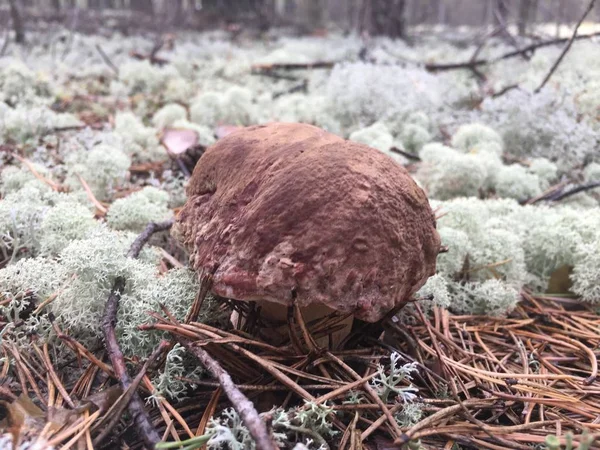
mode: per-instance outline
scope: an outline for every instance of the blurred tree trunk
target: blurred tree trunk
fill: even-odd
[[[519,7],[518,31],[521,36],[525,35],[527,31],[528,27],[531,22],[535,21],[535,12],[537,9],[537,0],[521,0]]]
[[[374,36],[381,35],[387,36],[393,38],[404,38],[406,34],[406,24],[405,20],[406,0],[364,0],[363,5],[361,31],[365,31]]]
[[[149,15],[154,15],[154,6],[152,1],[150,0],[131,0],[130,3],[130,9],[136,11],[151,14]]]
[[[507,20],[509,14],[508,1],[506,0],[494,0],[494,21],[497,26],[506,26]]]
[[[60,0],[52,0],[52,6],[55,12],[60,12],[61,8],[61,5]]]
[[[16,3],[16,0],[8,0],[9,2],[10,13],[13,25],[13,28],[15,32],[15,41],[20,44],[25,43],[25,36],[23,24],[19,9]]]
[[[508,4],[509,0],[494,0],[493,10],[494,16],[494,24],[500,31],[500,36],[508,43],[518,48],[517,42],[510,32],[508,28],[509,8]]]
[[[354,30],[358,28],[357,16],[358,12],[358,0],[349,0],[346,2],[344,2],[346,14],[345,20],[347,24],[347,30],[349,31]]]
[[[446,4],[445,0],[438,0],[437,3],[437,23],[441,24],[445,24],[447,21],[447,13]]]
[[[556,16],[556,38],[560,37],[560,30],[563,20],[563,18],[565,14],[565,3],[567,3],[563,0],[559,0],[559,4],[558,9]]]
[[[168,22],[172,25],[177,25],[181,24],[184,20],[184,13],[183,0],[171,0],[169,1],[163,1],[163,7],[164,11],[163,12],[167,18]]]
[[[316,29],[322,27],[325,21],[326,4],[325,0],[303,0],[299,2],[296,2],[296,9],[301,23],[308,29]]]

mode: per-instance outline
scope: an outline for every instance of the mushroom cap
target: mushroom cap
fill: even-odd
[[[187,189],[188,199],[178,216],[175,232],[191,252],[191,266],[200,273],[213,273],[212,291],[220,296],[245,301],[270,301],[290,306],[294,300],[301,306],[319,303],[369,322],[375,322],[418,290],[434,272],[441,240],[435,228],[435,218],[425,194],[404,168],[380,151],[358,143],[347,141],[312,125],[287,123],[273,123],[240,129],[220,140],[203,154],[195,168]]]

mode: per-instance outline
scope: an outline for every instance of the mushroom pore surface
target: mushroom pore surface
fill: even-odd
[[[440,241],[435,225],[435,219],[426,197],[404,168],[379,151],[364,145],[348,141],[310,125],[273,123],[241,129],[220,140],[203,154],[195,168],[187,190],[188,200],[177,218],[176,233],[191,252],[191,264],[197,272],[213,273],[212,291],[224,297],[248,301],[265,300],[290,306],[295,300],[301,308],[317,302],[369,322],[376,321],[419,289],[434,272]]]

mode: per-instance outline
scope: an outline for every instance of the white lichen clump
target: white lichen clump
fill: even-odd
[[[41,253],[47,255],[58,255],[71,241],[84,238],[91,229],[95,226],[94,213],[86,206],[79,203],[74,200],[67,200],[59,203],[47,211],[42,220],[40,230],[41,234],[40,247]]]
[[[461,153],[449,147],[435,143],[425,145],[420,153],[422,163],[416,176],[431,197],[444,200],[462,196],[478,196],[485,183],[488,173],[483,163],[473,155]]]
[[[63,127],[80,126],[82,123],[69,113],[58,114],[44,106],[28,106],[18,105],[14,108],[7,108],[3,111],[0,111],[0,135],[4,140],[14,142],[20,144],[35,144],[36,140],[50,133],[55,129]]]
[[[115,200],[112,204],[108,212],[106,219],[108,224],[114,229],[119,230],[142,231],[148,223],[164,221],[172,217],[172,213],[168,206],[169,198],[169,194],[162,190],[152,187],[145,187],[141,191],[135,192],[124,198]]]
[[[413,154],[418,154],[425,144],[429,143],[433,138],[427,129],[420,125],[408,123],[403,128],[400,138],[403,145],[404,149]]]
[[[172,103],[164,106],[155,113],[152,118],[152,123],[156,128],[161,129],[172,126],[176,121],[181,120],[185,120],[187,117],[187,113],[186,109],[182,106],[176,103]]]
[[[385,124],[379,122],[367,127],[356,131],[351,134],[349,138],[350,140],[364,144],[377,149],[385,153],[389,152],[389,150],[393,145],[393,137],[389,131]]]
[[[585,181],[589,183],[593,183],[600,182],[600,163],[592,162],[584,169],[584,175]]]
[[[597,132],[584,121],[577,121],[578,114],[572,100],[547,87],[538,94],[530,94],[521,90],[513,90],[497,98],[484,100],[482,114],[487,124],[499,132],[503,139],[507,152],[518,157],[544,157],[557,162],[563,171],[583,162],[585,158],[594,154],[596,148]]]
[[[300,444],[305,448],[312,450],[320,450],[325,439],[337,434],[329,417],[335,413],[333,408],[326,403],[316,404],[312,402],[305,402],[305,405],[287,410],[277,408],[261,415],[271,417],[272,435],[277,445],[282,448],[286,442]],[[220,416],[211,418],[207,427],[206,434],[211,437],[207,444],[208,449],[217,449],[224,448],[255,450],[257,447],[248,430],[236,411],[231,407],[222,412]]]
[[[192,121],[198,124],[214,127],[221,124],[230,125],[250,125],[257,122],[258,118],[258,114],[255,106],[253,102],[253,94],[249,89],[238,86],[233,86],[223,93],[215,92],[205,92],[192,102],[190,109],[190,116]]]
[[[470,152],[482,144],[491,144],[497,147],[501,153],[503,146],[503,142],[501,136],[491,128],[479,123],[472,123],[460,127],[452,137],[452,146],[456,149],[466,153]]]
[[[105,144],[100,144],[95,146],[89,151],[82,150],[78,152],[70,154],[67,161],[68,172],[68,176],[66,181],[68,186],[73,189],[83,189],[82,179],[86,182],[90,189],[99,200],[104,200],[110,198],[117,188],[125,183],[129,175],[128,169],[131,165],[131,159],[127,154],[118,148]]]
[[[520,165],[514,164],[507,166],[502,166],[496,175],[496,182],[494,187],[497,195],[501,197],[512,198],[519,200],[526,200],[534,197],[538,195],[542,192],[542,188],[539,177],[532,173],[528,172],[526,168]]]
[[[137,162],[141,162],[166,160],[168,156],[165,150],[159,143],[156,130],[153,128],[144,126],[143,122],[132,112],[119,112],[115,118],[115,132],[123,139],[123,149],[127,155]]]
[[[438,256],[437,275],[431,278],[418,294],[424,297],[433,295],[435,304],[460,313],[477,314],[505,314],[513,309],[519,300],[519,290],[525,285],[536,291],[546,289],[552,275],[562,267],[572,268],[572,290],[585,301],[600,302],[600,295],[593,274],[600,270],[600,261],[596,250],[600,244],[600,232],[591,224],[600,219],[600,208],[589,210],[589,217],[582,218],[578,210],[567,206],[552,208],[540,206],[521,206],[513,200],[480,200],[472,198],[463,198],[444,202],[434,202],[434,206],[444,215],[438,220],[438,227],[443,245],[448,246],[448,251]]]

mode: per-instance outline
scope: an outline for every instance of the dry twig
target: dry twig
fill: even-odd
[[[132,382],[125,365],[124,356],[119,346],[115,330],[120,299],[125,287],[126,280],[120,277],[115,282],[106,304],[102,324],[106,349],[112,363],[113,369],[121,384],[123,391],[127,391]],[[136,391],[132,396],[128,407],[140,436],[149,448],[154,448],[154,445],[160,441],[160,437],[151,422],[144,408],[144,404]],[[173,219],[162,223],[150,223],[142,234],[138,236],[131,246],[127,256],[131,258],[137,258],[145,244],[155,232],[166,230],[172,226]]]
[[[582,23],[593,8],[596,0],[590,0],[586,9],[581,17],[575,27],[572,35],[561,53],[545,77],[539,86],[533,91],[536,93],[540,92],[543,87],[545,86],[564,58],[566,54],[569,50],[577,36],[578,30]]]

